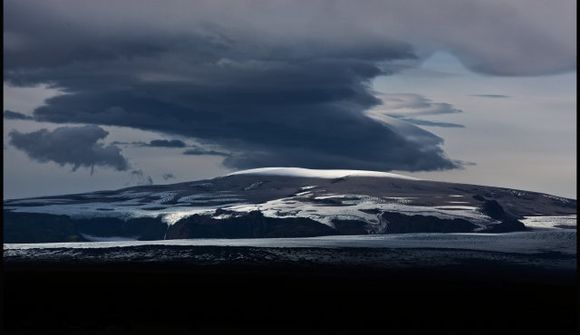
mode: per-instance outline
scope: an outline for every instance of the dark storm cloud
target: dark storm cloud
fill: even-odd
[[[200,147],[194,147],[191,149],[186,150],[182,153],[185,155],[209,155],[222,156],[227,157],[232,155],[228,153],[215,150],[202,148]]]
[[[42,163],[52,161],[62,166],[71,164],[74,171],[81,167],[93,168],[97,166],[107,167],[122,171],[129,169],[129,164],[119,148],[113,145],[105,145],[99,141],[107,137],[108,132],[97,126],[89,125],[78,127],[61,127],[51,131],[43,129],[29,133],[22,133],[14,130],[9,133],[10,144],[16,148],[23,151],[32,159]]]
[[[450,51],[473,70],[498,75],[539,75],[574,70],[576,66],[576,1],[513,0],[508,2],[491,0],[439,0],[436,6],[429,0],[354,1],[346,0],[325,0],[305,3],[292,0],[238,0],[234,1],[212,0],[184,1],[122,0],[105,3],[95,1],[78,1],[6,0],[4,4],[4,47],[13,57],[6,57],[5,65],[27,67],[30,62],[44,66],[60,66],[78,62],[122,59],[134,62],[144,55],[159,55],[177,46],[184,48],[195,46],[204,56],[215,55],[214,48],[205,48],[208,37],[213,46],[226,48],[232,43],[240,42],[240,35],[246,40],[278,41],[290,50],[269,51],[258,46],[253,51],[268,51],[272,58],[305,55],[303,49],[309,42],[311,46],[322,46],[319,50],[351,50],[352,54],[381,61],[381,55],[375,52],[376,46],[392,40],[409,41],[423,56],[442,49]],[[33,49],[51,50],[40,57],[32,52]],[[238,36],[233,38],[227,31],[236,31]],[[318,51],[317,57],[325,53]]]
[[[8,120],[31,120],[34,119],[30,116],[17,112],[16,112],[9,110],[5,110],[4,113],[4,118]]]
[[[186,143],[180,140],[173,140],[158,139],[154,140],[151,140],[147,145],[147,146],[152,147],[158,147],[177,148],[182,148],[186,147]]]
[[[227,156],[231,155],[225,152],[212,149],[205,148],[197,145],[189,145],[182,141],[174,139],[170,140],[162,139],[157,139],[146,142],[140,141],[132,142],[123,142],[115,141],[110,144],[117,145],[130,145],[140,147],[172,148],[191,148],[184,151],[183,154],[188,155],[210,155]]]
[[[436,49],[446,48],[452,51],[467,65],[482,72],[521,75],[552,73],[576,67],[569,59],[566,45],[555,39],[551,30],[521,39],[521,31],[539,32],[531,23],[514,16],[509,6],[443,1],[437,10],[423,11],[424,2],[371,2],[365,3],[322,1],[299,7],[292,1],[269,2],[252,1],[246,2],[202,1],[190,2],[118,1],[107,3],[66,1],[55,3],[22,0],[5,2],[5,80],[16,85],[50,83],[67,94],[50,99],[34,112],[36,120],[63,123],[73,122],[130,127],[179,135],[222,147],[231,153],[223,163],[236,168],[279,165],[324,168],[354,168],[384,170],[427,170],[453,168],[459,165],[446,157],[441,148],[442,140],[426,131],[415,137],[417,127],[371,118],[365,112],[381,103],[371,88],[371,81],[378,76],[391,74],[417,63]],[[505,47],[483,42],[496,40],[508,45],[511,53],[503,52]],[[550,47],[550,58],[545,57],[544,47]],[[476,16],[483,12],[490,15],[484,20]],[[497,18],[491,25],[488,19],[492,14]],[[533,44],[536,52],[529,52],[529,46]],[[508,33],[517,30],[518,36]]]

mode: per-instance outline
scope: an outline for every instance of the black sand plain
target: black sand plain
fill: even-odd
[[[433,332],[479,330],[489,334],[504,331],[520,331],[526,333],[574,333],[577,327],[578,303],[576,276],[576,258],[555,253],[529,255],[460,250],[414,249],[378,249],[352,248],[324,250],[304,248],[196,247],[154,246],[122,252],[127,257],[112,257],[115,249],[88,250],[67,258],[50,251],[59,257],[41,256],[4,256],[4,329],[13,331],[32,330],[60,332],[67,331],[182,331],[207,332],[233,330],[253,332],[290,331],[363,331],[378,332],[408,330]],[[569,266],[548,266],[562,261]],[[159,257],[160,253],[174,255],[170,258]]]

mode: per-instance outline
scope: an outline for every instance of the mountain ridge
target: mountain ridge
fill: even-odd
[[[528,229],[522,221],[531,216],[557,217],[576,214],[576,200],[539,193],[496,187],[422,180],[384,172],[352,170],[321,170],[297,168],[262,168],[242,171],[211,179],[164,185],[136,186],[117,190],[11,200],[4,201],[5,242],[57,242],[71,240],[85,240],[87,235],[99,238],[124,238],[135,237],[146,240],[172,238],[231,238],[298,237],[330,235],[375,234],[428,232],[508,232]],[[41,238],[36,231],[44,231],[50,239]]]

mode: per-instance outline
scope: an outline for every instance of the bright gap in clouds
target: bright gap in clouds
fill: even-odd
[[[435,102],[445,102],[464,112],[423,117],[433,121],[460,124],[465,128],[423,127],[446,140],[443,146],[449,157],[473,163],[462,170],[405,173],[419,178],[517,188],[575,198],[577,194],[576,183],[576,73],[530,77],[499,77],[476,74],[466,69],[458,60],[448,53],[438,52],[424,62],[421,67],[406,70],[395,76],[377,78],[374,83],[375,90],[391,94],[402,93],[418,94]]]

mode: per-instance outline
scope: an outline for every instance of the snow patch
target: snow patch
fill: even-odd
[[[402,175],[384,172],[359,170],[346,170],[324,169],[313,169],[290,167],[270,167],[268,168],[260,168],[238,171],[227,175],[229,176],[238,175],[259,175],[280,176],[291,177],[314,178],[330,179],[341,178],[349,176],[364,177],[381,177],[414,180],[419,180],[419,179]]]
[[[166,214],[162,216],[162,222],[163,222],[169,225],[172,225],[184,218],[197,214],[204,214],[211,215],[215,211],[216,207],[212,208],[198,208],[178,211]]]
[[[577,215],[568,215],[566,216],[528,216],[521,220],[523,224],[527,227],[532,228],[537,230],[556,229],[563,229],[563,227],[572,227],[569,229],[575,229],[577,226]]]
[[[316,203],[294,196],[272,200],[258,204],[247,204],[230,206],[223,209],[239,213],[260,210],[264,216],[276,218],[296,217],[307,218],[332,227],[335,219],[363,221],[369,223],[368,229],[376,233],[381,233],[384,229],[376,214],[370,214],[374,210],[397,212],[406,215],[414,215],[433,216],[443,219],[452,219],[459,218],[466,219],[479,226],[476,230],[484,229],[487,225],[498,222],[479,212],[475,206],[446,206],[436,207],[414,206],[399,202],[389,202],[378,197],[356,194],[325,194],[311,198],[313,200],[335,199],[341,202],[344,206],[338,206],[334,204]]]

